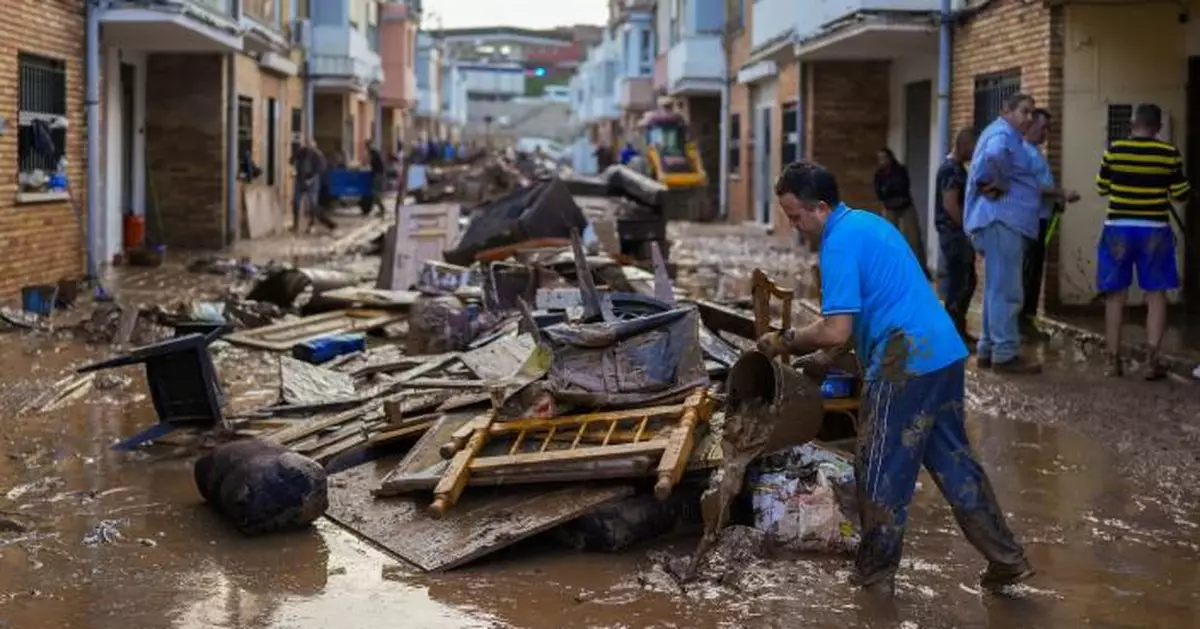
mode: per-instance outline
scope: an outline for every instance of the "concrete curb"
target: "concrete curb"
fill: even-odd
[[[1083,345],[1085,352],[1094,353],[1103,352],[1105,340],[1103,335],[1081,327],[1043,316],[1039,318],[1039,323],[1053,333],[1072,340],[1078,344]],[[1193,382],[1193,371],[1198,367],[1195,359],[1179,355],[1161,354],[1159,358],[1171,373]],[[1123,343],[1121,349],[1122,357],[1144,362],[1148,355],[1148,349],[1144,344]],[[819,316],[820,308],[813,300],[801,298],[796,300],[799,306],[814,316]],[[1094,346],[1097,351],[1093,351],[1088,346]]]
[[[1102,352],[1105,342],[1104,335],[1082,327],[1043,316],[1038,316],[1038,323],[1052,332],[1086,345],[1096,345]],[[1180,355],[1163,353],[1159,355],[1159,359],[1169,371],[1190,381],[1197,362],[1195,359]],[[1149,353],[1149,349],[1145,344],[1123,342],[1120,349],[1121,357],[1143,362],[1147,360]]]

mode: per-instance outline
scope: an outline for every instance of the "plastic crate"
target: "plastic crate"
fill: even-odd
[[[328,189],[330,196],[336,199],[357,198],[369,197],[372,193],[373,174],[368,170],[335,169],[330,171],[328,178]]]

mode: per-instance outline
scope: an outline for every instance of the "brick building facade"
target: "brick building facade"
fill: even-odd
[[[34,86],[22,68],[35,66],[48,71],[42,74],[56,86],[50,90],[59,96],[43,107],[60,111],[34,112],[61,115],[66,122],[63,151],[67,161],[67,176],[74,195],[75,208],[86,208],[85,170],[84,53],[84,20],[81,2],[35,2],[31,0],[15,0],[0,11],[0,50],[5,57],[0,64],[0,120],[4,120],[0,139],[0,295],[11,295],[24,285],[82,276],[85,267],[83,230],[72,203],[63,195],[22,193],[21,174],[53,167],[33,157],[19,114],[23,102],[33,106]]]

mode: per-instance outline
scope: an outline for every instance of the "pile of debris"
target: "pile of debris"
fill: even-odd
[[[477,205],[431,204],[403,207],[385,236],[378,271],[372,276],[330,269],[275,267],[255,269],[252,289],[226,301],[161,315],[176,328],[176,336],[80,371],[90,372],[118,365],[143,364],[160,423],[119,446],[133,448],[182,428],[276,444],[318,462],[330,472],[327,515],[425,570],[449,569],[552,527],[558,538],[575,547],[614,550],[668,531],[684,520],[698,521],[701,494],[715,469],[714,489],[730,484],[738,494],[750,458],[822,437],[847,436],[856,405],[822,405],[820,383],[809,381],[786,394],[789,407],[806,414],[757,446],[736,472],[727,468],[738,439],[758,417],[728,416],[727,394],[775,405],[786,374],[768,369],[743,378],[754,391],[725,389],[730,370],[764,368],[741,360],[771,316],[704,301],[685,301],[672,284],[665,223],[660,210],[661,185],[621,166],[596,179],[561,177],[536,168],[505,192]],[[226,393],[208,350],[215,341],[278,356],[279,401],[250,413],[226,415]],[[828,462],[842,457],[824,449],[821,456],[792,457],[750,474],[751,483],[778,485],[782,477],[797,492],[796,460]],[[780,509],[755,508],[783,538],[813,538],[812,528],[780,524]],[[398,463],[385,467],[361,464],[397,453],[408,452]],[[703,516],[723,526],[731,496],[723,496],[721,516]],[[778,488],[763,492],[765,503],[782,504]],[[827,487],[828,467],[821,474],[811,487]],[[790,323],[790,296],[781,323]]]

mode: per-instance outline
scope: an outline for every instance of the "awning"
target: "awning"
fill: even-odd
[[[797,42],[794,47],[796,57],[805,61],[838,60],[879,60],[917,54],[936,54],[938,50],[938,28],[928,16],[871,16],[861,15],[846,21],[830,26],[822,33]]]
[[[242,51],[244,42],[241,30],[233,20],[199,9],[184,9],[171,5],[164,5],[160,8],[114,7],[106,9],[99,15],[105,42],[124,49],[157,52],[206,52],[221,53]]]

